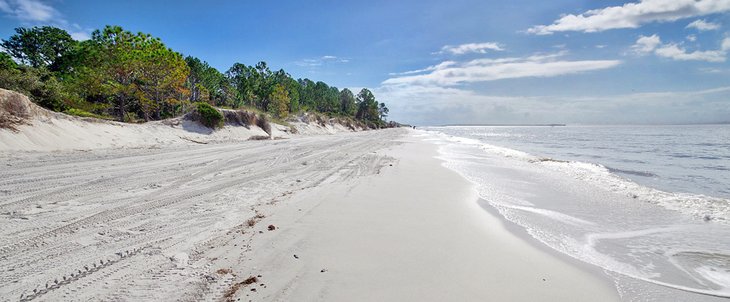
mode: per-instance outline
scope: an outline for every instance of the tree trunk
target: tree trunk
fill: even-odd
[[[162,106],[164,106],[164,104],[160,98],[160,94],[159,90],[157,91],[156,92],[156,105],[155,115],[154,113],[155,120],[160,120],[161,113],[160,113],[162,109]]]
[[[124,118],[126,114],[126,101],[124,96],[119,96],[119,120],[120,122],[124,122]]]

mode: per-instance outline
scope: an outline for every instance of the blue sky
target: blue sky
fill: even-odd
[[[592,124],[651,123],[701,123],[730,121],[730,69],[727,58],[730,53],[730,0],[542,1],[430,1],[151,1],[0,0],[0,37],[8,38],[18,26],[53,25],[66,29],[77,39],[87,38],[91,31],[109,24],[153,34],[177,51],[203,59],[223,72],[237,61],[251,65],[263,59],[274,69],[283,68],[295,77],[321,80],[340,88],[371,88],[379,100],[389,105],[392,119],[420,125],[454,123],[569,123]]]

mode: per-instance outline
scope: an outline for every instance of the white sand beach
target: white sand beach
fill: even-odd
[[[397,140],[402,143],[382,151],[382,155],[392,158],[393,166],[387,166],[377,175],[322,185],[318,189],[297,194],[287,202],[284,208],[264,221],[278,226],[280,234],[266,232],[252,246],[250,275],[262,274],[267,287],[246,293],[246,298],[267,301],[579,301],[618,301],[618,295],[609,280],[536,248],[508,231],[503,221],[480,208],[472,186],[454,172],[442,167],[433,144],[410,137],[410,133]]]
[[[0,179],[0,295],[3,301],[119,300],[124,301],[198,300],[213,301],[508,301],[615,301],[620,299],[610,280],[593,270],[546,251],[509,231],[503,220],[480,208],[472,185],[436,160],[436,145],[421,140],[411,130],[395,129],[316,136],[296,136],[286,140],[246,141],[231,143],[167,145],[154,147],[51,152],[2,151]]]

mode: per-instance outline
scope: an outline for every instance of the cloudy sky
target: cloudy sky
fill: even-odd
[[[647,0],[625,1],[531,0],[491,1],[477,0],[337,1],[136,1],[0,0],[0,37],[8,38],[17,26],[54,25],[65,29],[78,39],[87,39],[92,30],[111,24],[156,35],[175,50],[201,58],[223,72],[236,62],[252,64],[264,59],[273,68],[283,68],[296,77],[320,80],[341,88],[371,88],[379,100],[390,105],[391,119],[421,125],[460,123],[570,123],[593,124],[658,123],[702,123],[730,121],[730,0]]]

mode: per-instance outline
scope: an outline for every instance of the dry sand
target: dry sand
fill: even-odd
[[[471,185],[435,160],[436,147],[413,136],[413,132],[403,129],[304,137],[275,141],[250,141],[201,145],[181,144],[151,148],[50,152],[0,151],[0,301],[36,300],[41,301],[100,300],[147,301],[199,300],[286,301],[618,301],[617,293],[607,279],[536,247],[506,230],[502,221],[480,208]]]

